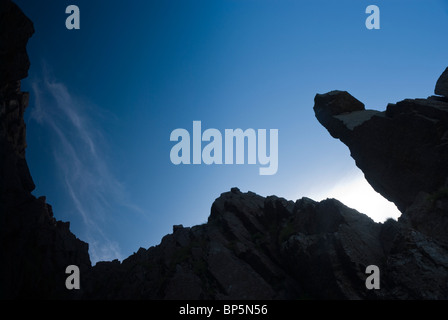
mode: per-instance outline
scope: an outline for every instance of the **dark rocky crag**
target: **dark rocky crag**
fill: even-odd
[[[443,95],[431,96],[426,99],[407,99],[387,106],[386,111],[365,110],[364,105],[345,91],[333,91],[329,93],[316,95],[314,109],[317,118],[333,137],[339,139],[348,146],[357,165],[364,173],[367,180],[375,190],[394,203],[403,214],[399,221],[445,243],[448,239],[447,229],[448,225],[447,197],[448,192],[448,67],[440,77],[436,84],[435,93]]]
[[[35,187],[25,160],[25,124],[22,117],[30,95],[20,91],[20,80],[27,76],[29,64],[26,48],[27,40],[34,32],[32,24],[12,1],[4,0],[0,3],[0,259],[0,298],[95,299],[448,299],[448,247],[445,233],[448,197],[446,164],[447,114],[447,70],[436,84],[436,96],[425,99],[405,100],[388,106],[385,112],[365,110],[363,104],[346,92],[335,91],[316,96],[314,109],[318,120],[325,126],[333,137],[340,139],[349,147],[356,162],[374,188],[397,205],[403,213],[399,221],[389,220],[381,224],[333,199],[316,202],[306,197],[292,202],[273,196],[264,198],[251,192],[244,193],[236,188],[223,194],[213,203],[207,223],[189,228],[174,225],[173,233],[165,236],[159,245],[139,250],[123,261],[100,262],[91,267],[87,245],[70,232],[69,224],[54,219],[51,207],[43,197],[35,198],[31,193]],[[81,290],[66,290],[65,285],[65,267],[72,264],[81,268]],[[375,264],[381,269],[381,290],[366,290],[366,266]]]
[[[0,262],[0,298],[63,298],[77,296],[79,292],[69,292],[65,287],[65,268],[71,264],[77,264],[83,271],[91,267],[87,244],[79,240],[69,230],[69,223],[58,221],[53,217],[52,208],[46,202],[45,197],[36,198],[31,193],[35,187],[25,158],[26,138],[26,130],[23,116],[29,100],[29,93],[20,91],[20,80],[27,76],[30,63],[26,50],[28,40],[34,32],[33,24],[12,1],[0,1]]]

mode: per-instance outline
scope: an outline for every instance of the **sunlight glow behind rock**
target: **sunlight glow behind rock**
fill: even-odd
[[[394,204],[387,200],[374,190],[366,180],[361,172],[357,172],[348,176],[327,190],[312,192],[309,196],[312,200],[320,201],[329,198],[334,198],[342,202],[347,206],[367,215],[376,222],[384,222],[386,219],[391,218],[397,220],[401,214]]]

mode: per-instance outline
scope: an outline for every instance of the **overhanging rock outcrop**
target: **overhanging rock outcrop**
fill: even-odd
[[[432,96],[425,99],[408,99],[388,105],[385,111],[365,110],[364,105],[345,91],[336,91],[316,95],[314,109],[316,117],[332,136],[339,139],[348,146],[357,166],[363,171],[366,179],[375,190],[394,203],[403,214],[402,218],[421,230],[444,240],[448,239],[444,231],[448,225],[447,215],[440,213],[437,218],[424,220],[422,216],[434,218],[436,208],[443,211],[440,207],[447,189],[448,167],[448,126],[447,69],[437,81],[435,92],[446,96]],[[436,224],[437,231],[429,229],[428,224]],[[417,214],[415,206],[419,207]]]

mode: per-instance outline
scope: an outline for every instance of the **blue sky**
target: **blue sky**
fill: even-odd
[[[266,196],[274,194],[292,200],[306,196],[318,200],[333,196],[380,221],[388,217],[399,217],[394,207],[372,192],[344,145],[330,136],[313,116],[314,95],[336,89],[346,90],[364,103],[368,109],[384,110],[387,104],[407,98],[423,98],[432,94],[436,80],[447,65],[448,1],[431,0],[345,1],[227,0],[139,1],[43,1],[15,0],[34,23],[36,32],[27,44],[32,66],[28,78],[22,82],[22,88],[32,93],[27,114],[27,160],[36,185],[35,196],[46,195],[57,219],[71,222],[71,230],[81,239],[90,243],[91,261],[123,259],[142,247],[157,245],[165,234],[172,232],[172,224],[191,226],[207,222],[213,200],[234,186]],[[171,131],[185,127],[191,134],[193,121],[202,121],[202,129],[215,128],[224,133],[225,129],[278,129],[278,172],[270,176],[258,175],[259,165],[173,165],[170,160]],[[374,3],[380,8],[381,30],[367,30],[365,7]],[[81,29],[67,30],[65,8],[73,3],[79,7]]]

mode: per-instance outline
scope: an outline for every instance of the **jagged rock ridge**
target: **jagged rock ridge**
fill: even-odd
[[[326,200],[319,203],[305,197],[295,202],[273,196],[265,198],[251,192],[243,193],[236,187],[229,192],[223,193],[213,204],[207,224],[186,228],[176,226],[173,233],[164,237],[160,245],[139,251],[122,262],[105,262],[93,267],[94,278],[102,283],[106,278],[116,280],[104,288],[94,282],[92,285],[102,289],[91,292],[91,297],[112,298],[161,299],[280,299],[317,298],[350,298],[357,299],[377,296],[365,289],[365,267],[370,264],[383,264],[384,250],[379,237],[381,228],[368,217],[332,199]],[[356,243],[362,243],[362,247],[357,247]]]
[[[207,224],[188,228],[173,226],[173,233],[164,237],[159,245],[138,251],[123,261],[101,262],[92,267],[88,254],[88,246],[69,231],[69,224],[55,220],[51,207],[43,197],[36,199],[30,192],[35,188],[25,160],[25,124],[22,116],[28,104],[28,94],[20,91],[20,80],[26,77],[29,63],[25,45],[34,31],[32,24],[14,3],[4,0],[0,4],[0,260],[0,298],[154,299],[448,299],[448,249],[445,235],[448,194],[445,189],[446,171],[440,166],[437,177],[428,164],[439,166],[445,161],[446,98],[440,97],[404,101],[388,107],[385,112],[364,110],[364,105],[346,92],[334,92],[316,96],[315,112],[318,120],[335,136],[348,145],[357,164],[365,173],[369,182],[386,197],[394,201],[404,213],[398,222],[393,220],[379,223],[333,199],[318,202],[305,198],[293,202],[273,196],[265,198],[251,192],[243,193],[237,188],[223,194],[213,203]],[[367,290],[365,286],[365,267],[372,263],[381,269],[381,290]],[[66,290],[65,285],[65,267],[72,264],[81,268],[81,290]],[[446,77],[442,75],[436,86],[436,94],[446,95]]]

